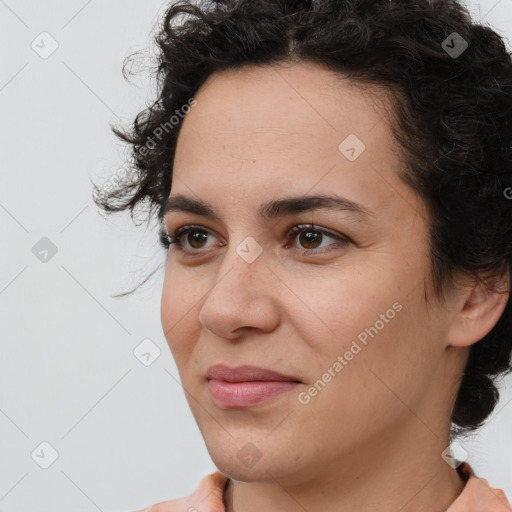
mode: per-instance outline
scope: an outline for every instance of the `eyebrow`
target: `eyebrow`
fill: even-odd
[[[269,220],[307,211],[318,209],[341,211],[345,211],[355,215],[362,221],[368,222],[370,217],[375,217],[374,213],[361,205],[346,198],[335,195],[310,195],[308,196],[295,196],[271,200],[266,202],[261,205],[258,212],[261,217]],[[181,194],[170,196],[166,201],[163,213],[164,217],[169,212],[174,211],[195,214],[218,221],[223,222],[222,218],[211,205],[204,201],[191,198]]]

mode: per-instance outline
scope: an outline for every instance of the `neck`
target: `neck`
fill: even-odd
[[[362,449],[358,447],[357,454],[336,457],[337,464],[325,461],[311,477],[298,476],[294,479],[291,467],[282,478],[274,476],[267,482],[247,482],[231,479],[225,489],[225,502],[226,512],[252,512],[285,510],[289,512],[341,512],[375,510],[382,512],[445,512],[463,490],[465,481],[456,469],[452,468],[440,455],[449,444],[448,436],[442,437],[420,424],[420,429],[416,418],[416,424],[407,431],[402,431],[392,436],[382,436]]]

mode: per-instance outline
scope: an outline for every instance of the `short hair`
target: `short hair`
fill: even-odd
[[[103,191],[94,184],[94,202],[107,213],[129,209],[133,220],[134,208],[146,202],[149,217],[156,211],[162,224],[164,206],[171,189],[175,151],[184,109],[211,73],[250,66],[268,66],[286,62],[313,62],[365,86],[381,88],[394,98],[392,132],[402,149],[406,164],[399,177],[422,197],[429,211],[431,278],[435,295],[441,300],[455,273],[461,271],[493,290],[495,278],[508,275],[509,287],[512,246],[512,61],[502,38],[490,27],[474,23],[467,9],[456,0],[213,0],[197,2],[182,0],[168,6],[155,39],[157,46],[157,98],[136,116],[128,131],[113,127],[114,134],[129,145],[131,172],[113,190]],[[452,436],[465,434],[480,427],[498,403],[497,377],[511,371],[512,331],[512,304],[509,296],[504,312],[490,333],[471,346],[452,412]],[[168,249],[161,227],[160,242]]]

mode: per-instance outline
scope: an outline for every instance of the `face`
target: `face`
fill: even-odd
[[[400,150],[391,137],[385,114],[386,103],[357,85],[315,65],[302,63],[263,68],[252,67],[212,75],[195,97],[198,103],[186,116],[178,141],[170,199],[181,196],[208,204],[213,213],[186,208],[182,202],[165,215],[166,228],[172,236],[179,227],[195,226],[180,238],[181,248],[171,244],[161,300],[161,321],[191,409],[216,467],[243,481],[271,481],[271,476],[289,483],[346,466],[357,467],[365,456],[376,456],[401,433],[424,429],[417,417],[429,417],[433,423],[448,414],[440,403],[440,389],[447,384],[439,370],[444,354],[448,321],[435,301],[425,307],[425,283],[430,271],[427,216],[423,203],[398,177]],[[257,366],[295,378],[296,383],[231,385],[208,381],[207,370],[214,364]],[[284,203],[262,210],[272,202],[310,196],[339,198],[338,206],[305,201]]]

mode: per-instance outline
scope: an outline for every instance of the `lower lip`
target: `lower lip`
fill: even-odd
[[[270,398],[295,388],[300,383],[289,381],[258,381],[230,382],[212,379],[208,381],[208,386],[214,403],[218,406],[223,408],[244,407],[252,406],[263,402]]]

